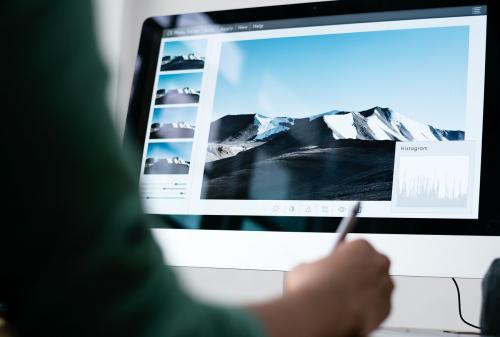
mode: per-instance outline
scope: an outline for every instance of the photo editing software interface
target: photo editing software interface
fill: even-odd
[[[143,154],[140,183],[144,206],[147,212],[157,214],[339,217],[346,215],[356,201],[363,201],[360,217],[477,219],[479,206],[485,67],[487,6],[459,7],[343,15],[219,25],[213,24],[165,30],[162,38]]]

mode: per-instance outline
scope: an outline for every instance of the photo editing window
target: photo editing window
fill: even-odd
[[[477,219],[479,206],[486,42],[486,6],[479,6],[347,15],[180,28],[165,30],[162,38],[144,148],[140,184],[146,212],[157,214],[339,217],[346,215],[356,201],[363,201],[360,217]]]

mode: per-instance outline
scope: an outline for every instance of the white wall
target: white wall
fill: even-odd
[[[123,25],[123,17],[125,0],[94,0],[95,27],[101,52],[101,56],[107,67],[109,76],[108,93],[107,91],[108,102],[113,118],[123,115],[123,111],[119,112],[116,109],[118,84],[119,78],[119,70],[121,54],[121,44]]]
[[[110,69],[111,76],[109,97],[119,132],[123,132],[135,61],[142,22],[150,16],[256,6],[300,2],[305,1],[265,0],[145,0],[141,1],[123,0],[101,0],[96,2],[97,26],[104,57]],[[461,322],[458,315],[456,292],[451,279],[395,277],[396,289],[393,298],[393,312],[384,325],[394,327],[406,327],[457,330],[471,330]],[[284,273],[274,272],[180,268],[176,268],[181,280],[192,294],[206,300],[230,304],[239,304],[263,300],[281,295]],[[480,301],[480,280],[458,280],[462,291],[463,311],[464,317],[478,325]]]

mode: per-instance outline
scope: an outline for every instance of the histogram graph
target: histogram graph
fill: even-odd
[[[419,207],[462,208],[467,207],[469,189],[470,165],[470,160],[468,156],[401,156],[399,160],[399,168],[397,178],[397,203],[399,207]]]

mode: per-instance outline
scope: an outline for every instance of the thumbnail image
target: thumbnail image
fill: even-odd
[[[192,149],[192,142],[168,142],[164,143],[149,143],[147,153],[145,164],[144,174],[168,175],[169,174],[188,174],[190,167],[190,161]]]
[[[203,69],[205,65],[205,59],[207,40],[190,40],[186,41],[165,42],[164,49],[161,65],[161,71],[185,70],[198,69]]]
[[[197,114],[197,107],[173,107],[171,108],[156,108],[153,113],[152,123],[150,130],[150,139],[164,139],[187,138],[193,138],[194,136],[195,126]]]
[[[465,123],[469,30],[466,26],[354,33],[229,42],[223,43],[205,165],[201,199],[272,200],[365,200],[384,201],[391,200],[394,170],[396,142],[425,141],[460,141],[465,139]]]
[[[202,72],[198,73],[192,73],[178,74],[164,75],[160,76],[156,97],[155,105],[176,104],[193,104],[199,102],[202,79]]]

